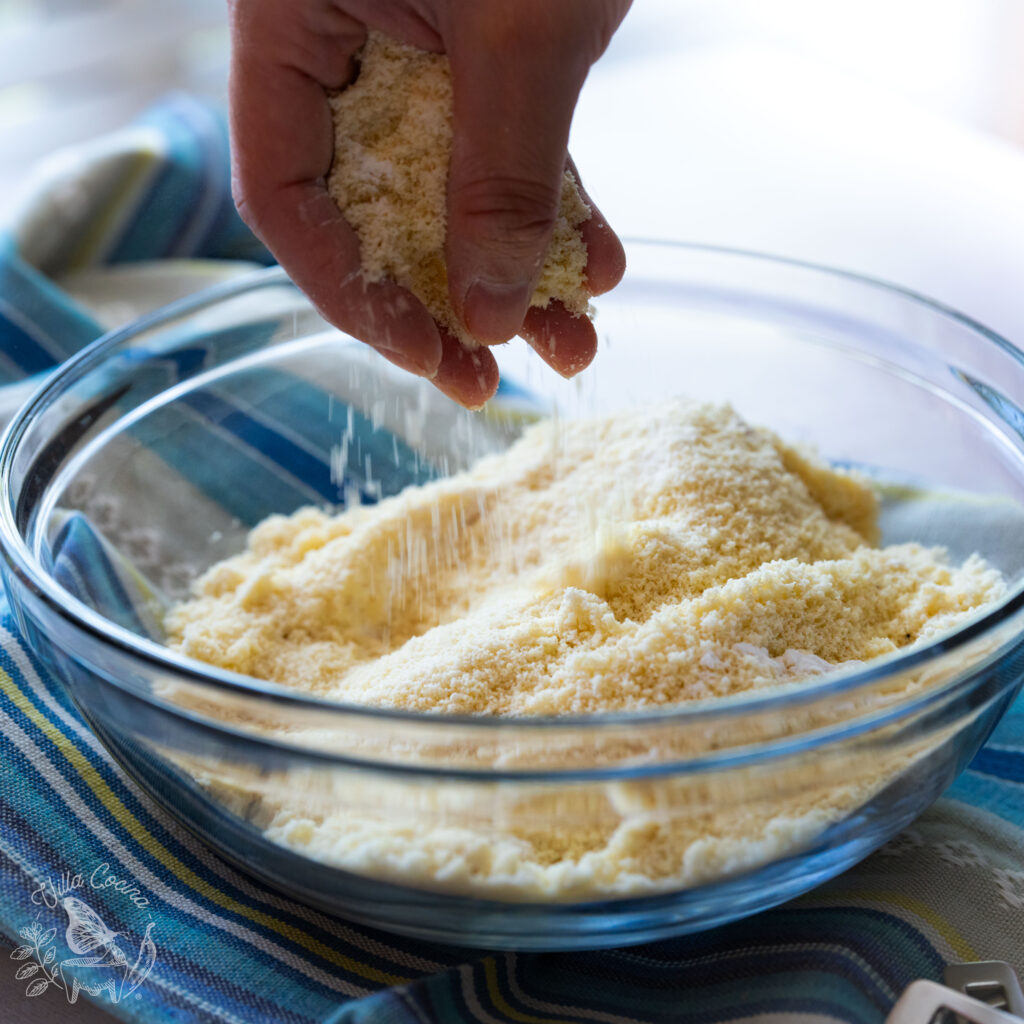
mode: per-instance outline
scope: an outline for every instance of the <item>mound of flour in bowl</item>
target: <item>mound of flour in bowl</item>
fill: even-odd
[[[598,419],[537,424],[505,452],[485,458],[468,471],[335,516],[313,509],[268,519],[252,532],[245,552],[211,568],[167,619],[171,646],[203,661],[345,702],[418,711],[516,717],[667,708],[788,686],[920,643],[957,625],[1005,592],[1002,577],[976,556],[951,566],[942,550],[911,544],[877,548],[877,499],[867,480],[826,465],[743,421],[731,408],[680,401]],[[220,801],[276,842],[322,862],[378,878],[505,899],[575,900],[663,891],[705,883],[792,852],[863,805],[888,782],[909,772],[939,740],[741,772],[527,789],[499,784],[415,786],[351,772],[247,770],[210,758],[177,759]],[[600,753],[616,763],[643,764],[810,730],[865,709],[848,699],[839,707],[747,723],[748,735],[716,736],[703,727],[660,738],[657,752],[644,729]],[[358,736],[325,736],[215,702],[195,709],[289,742],[369,758],[393,754]],[[515,749],[513,768],[587,767],[592,737],[577,750]],[[508,767],[509,750],[466,749],[456,736],[450,754],[460,767]],[[899,700],[906,689],[933,684],[912,674],[894,679],[882,700]],[[428,755],[432,767],[447,763],[443,737]]]
[[[210,569],[168,621],[172,647],[211,664],[343,701],[422,711],[498,715],[555,715],[648,708],[734,694],[811,675],[846,662],[872,659],[937,635],[1002,593],[1002,578],[977,557],[949,566],[942,551],[910,544],[876,548],[876,497],[866,481],[826,466],[750,426],[729,408],[679,402],[602,419],[539,423],[506,452],[482,460],[469,471],[333,517],[313,508],[266,520],[252,532],[245,552]]]

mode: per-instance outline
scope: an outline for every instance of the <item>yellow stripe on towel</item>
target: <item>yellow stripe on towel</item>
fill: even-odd
[[[136,841],[179,880],[203,897],[225,910],[239,915],[274,932],[348,972],[375,983],[390,986],[405,983],[413,979],[385,972],[355,960],[328,946],[294,926],[244,904],[222,892],[199,876],[179,860],[154,837],[110,789],[97,770],[68,737],[37,709],[6,671],[0,670],[0,689],[53,743],[97,798]]]

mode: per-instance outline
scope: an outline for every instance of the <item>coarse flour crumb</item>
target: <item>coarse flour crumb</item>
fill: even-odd
[[[167,619],[171,645],[199,660],[341,701],[426,712],[512,716],[559,715],[666,708],[786,685],[920,643],[951,628],[1005,592],[1001,576],[978,557],[951,566],[942,551],[909,544],[878,548],[875,492],[859,475],[836,470],[743,421],[731,408],[680,401],[598,419],[537,424],[507,451],[484,459],[468,471],[335,516],[312,508],[268,519],[252,531],[246,551],[211,568]],[[775,778],[762,800],[735,801],[735,787],[712,799],[705,783],[665,781],[655,796],[642,783],[509,796],[496,788],[478,799],[424,791],[399,819],[362,783],[305,794],[289,779],[287,796],[260,795],[258,784],[199,771],[224,799],[242,800],[267,835],[350,870],[522,897],[634,892],[704,881],[783,852],[858,806],[906,757],[872,758],[788,788]]]

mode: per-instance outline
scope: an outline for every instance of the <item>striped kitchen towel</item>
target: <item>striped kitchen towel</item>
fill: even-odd
[[[24,982],[25,998],[94,999],[123,1021],[403,1024],[482,1022],[541,1024],[770,1020],[878,1022],[911,979],[939,977],[946,962],[996,958],[1024,972],[1024,711],[1018,702],[954,789],[903,834],[857,868],[784,907],[706,934],[630,949],[565,954],[489,954],[395,937],[300,905],[228,865],[148,800],[110,758],[51,673],[30,654],[5,605],[0,608],[0,928],[13,945],[0,967]],[[0,372],[10,397],[110,326],[204,280],[241,272],[268,259],[230,211],[223,125],[209,109],[179,96],[122,133],[61,157],[44,169],[0,242]],[[114,615],[139,614],[130,627],[144,630],[154,586],[145,574],[147,537],[132,537],[112,552],[93,526],[113,511],[100,502],[83,515],[69,514],[53,542],[54,573]],[[308,445],[299,471],[283,438],[272,437],[273,394],[231,394],[222,399],[261,413],[258,440],[241,427],[224,443],[277,451],[297,495],[314,501],[331,475],[329,443]],[[168,449],[160,457],[193,488],[211,487],[183,453]],[[258,488],[253,488],[242,518],[259,517]],[[311,392],[290,389],[296,401]]]

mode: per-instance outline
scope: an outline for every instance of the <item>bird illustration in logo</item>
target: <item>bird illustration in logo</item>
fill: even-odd
[[[67,946],[79,956],[61,961],[60,972],[70,1003],[76,1002],[79,992],[84,990],[94,997],[106,992],[112,1002],[116,1003],[139,987],[149,974],[155,962],[156,948],[151,937],[153,922],[148,923],[134,966],[129,966],[127,956],[117,941],[118,933],[111,931],[94,910],[82,900],[69,895],[61,901],[68,918],[66,936]],[[102,974],[103,981],[80,980],[76,973],[65,974],[66,969],[91,968],[90,974]]]

